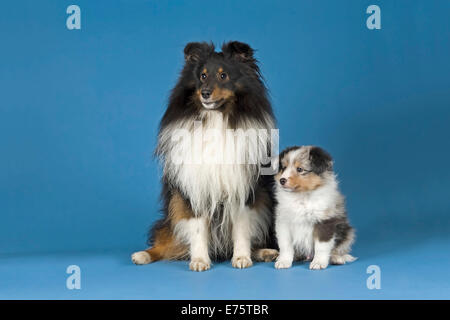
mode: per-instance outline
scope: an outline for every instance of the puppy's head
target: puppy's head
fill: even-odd
[[[324,177],[327,173],[331,173],[333,169],[333,164],[331,156],[324,150],[315,146],[304,146],[296,147],[290,147],[281,152],[279,156],[279,171],[275,176],[276,184],[283,190],[293,192],[301,192],[314,190],[325,183]]]

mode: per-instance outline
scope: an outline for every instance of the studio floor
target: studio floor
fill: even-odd
[[[297,263],[289,270],[275,270],[272,263],[257,263],[249,269],[239,270],[232,268],[230,262],[216,263],[208,272],[196,273],[188,270],[188,262],[159,262],[144,266],[136,266],[131,263],[128,251],[109,252],[2,255],[0,259],[0,299],[7,299],[446,299],[450,298],[450,240],[438,237],[427,240],[413,246],[388,241],[377,244],[355,246],[354,254],[360,258],[356,262],[342,266],[332,266],[322,271],[312,271],[308,269],[308,263]],[[66,280],[70,275],[65,272],[69,265],[78,265],[81,270],[81,289],[67,290]],[[373,264],[380,268],[381,288],[369,290],[367,286],[367,280],[371,275],[367,273],[367,268]]]

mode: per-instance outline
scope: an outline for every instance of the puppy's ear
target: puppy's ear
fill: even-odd
[[[331,171],[333,167],[333,162],[332,158],[329,153],[322,149],[323,148],[313,146],[310,150],[309,158],[313,172],[317,174],[321,174],[326,171]]]
[[[188,62],[196,62],[200,60],[200,59],[209,55],[214,52],[214,46],[212,43],[200,42],[190,42],[185,46],[184,51],[185,61]]]
[[[248,44],[236,41],[226,42],[222,47],[222,51],[226,56],[234,58],[242,62],[255,62],[255,60],[253,56],[254,52],[254,51]]]

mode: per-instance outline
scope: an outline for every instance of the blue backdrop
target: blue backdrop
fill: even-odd
[[[334,157],[343,192],[347,198],[350,219],[359,233],[354,253],[360,257],[361,286],[365,288],[365,268],[389,253],[392,267],[401,262],[395,257],[432,243],[423,250],[434,254],[423,259],[423,264],[446,263],[435,277],[444,277],[450,264],[444,254],[449,247],[450,215],[450,173],[448,169],[450,128],[450,44],[450,1],[358,1],[147,1],[3,1],[0,7],[0,147],[0,254],[13,266],[12,257],[53,253],[119,251],[121,264],[128,266],[128,253],[144,248],[148,226],[158,217],[159,171],[156,160],[152,158],[158,123],[165,109],[169,91],[175,83],[183,62],[182,50],[188,41],[212,41],[219,47],[227,39],[248,42],[255,49],[269,88],[280,131],[281,148],[295,144],[317,144],[327,149]],[[368,30],[366,9],[371,3],[381,7],[381,30]],[[75,3],[81,8],[81,30],[68,30],[66,8]],[[27,296],[16,282],[7,282],[18,297]],[[425,278],[420,281],[442,285],[438,278]],[[413,256],[405,254],[401,261],[407,267]],[[441,297],[449,297],[449,284]],[[2,296],[15,296],[8,290]]]

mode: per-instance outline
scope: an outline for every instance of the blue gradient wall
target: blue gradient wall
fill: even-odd
[[[448,169],[450,128],[450,27],[448,21],[449,1],[226,1],[39,1],[4,2],[0,7],[0,217],[0,253],[26,252],[143,249],[147,227],[158,217],[159,172],[156,160],[152,156],[159,120],[183,62],[182,49],[188,41],[212,40],[219,47],[225,40],[241,40],[255,48],[270,91],[280,131],[280,143],[283,148],[295,144],[318,144],[329,150],[334,157],[342,188],[347,197],[350,218],[358,230],[357,250],[363,246],[369,252],[374,239],[386,242],[392,250],[401,245],[416,243],[430,237],[446,237],[450,229],[450,174]],[[82,30],[67,30],[66,9],[71,3],[81,7]],[[366,9],[371,3],[381,7],[381,30],[368,30]]]

